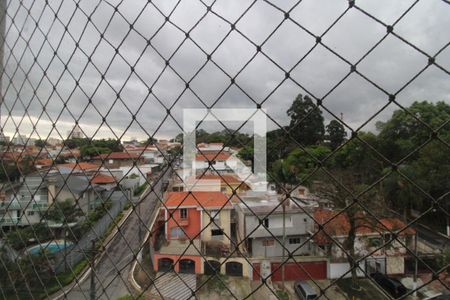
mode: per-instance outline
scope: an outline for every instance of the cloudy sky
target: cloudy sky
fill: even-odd
[[[47,6],[44,0],[11,1],[7,9],[3,87],[4,102],[1,107],[2,125],[6,134],[11,136],[18,131],[25,135],[65,137],[77,119],[85,133],[96,138],[118,136],[125,140],[132,137],[143,138],[149,134],[163,139],[181,132],[183,108],[222,108],[255,108],[259,102],[270,117],[268,127],[272,129],[288,123],[286,112],[296,95],[300,93],[323,99],[323,104],[335,115],[343,114],[345,122],[355,130],[387,103],[388,97],[384,92],[396,94],[399,104],[407,106],[416,100],[450,101],[449,71],[450,67],[450,51],[448,29],[450,25],[450,5],[440,0],[421,0],[398,21],[414,1],[370,0],[356,0],[357,7],[349,9],[347,0],[266,1],[236,0],[180,0],[155,0],[150,3],[145,0],[49,0]],[[386,120],[397,107],[393,103],[361,129],[374,130],[376,121]],[[426,55],[436,56],[435,61],[442,68],[432,65],[398,93],[401,88],[429,63]],[[350,71],[350,64],[358,63],[357,70],[373,83],[353,72],[329,93]],[[394,24],[394,32],[401,38],[387,34],[385,25]],[[327,123],[334,117],[323,112]],[[366,53],[381,40],[380,44],[361,60]],[[315,36],[322,36],[320,44],[316,44]],[[235,77],[235,84],[230,84],[230,77]],[[261,52],[257,53],[257,45],[261,45]],[[327,29],[348,9],[332,27]],[[291,78],[284,78],[288,70]],[[400,38],[411,42],[406,44]]]

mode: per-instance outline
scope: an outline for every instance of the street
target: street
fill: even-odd
[[[160,192],[162,184],[170,175],[170,170],[165,169],[163,178],[154,183],[154,192],[149,193],[142,202],[140,210],[141,214],[141,218],[138,217],[139,209],[133,210],[126,221],[123,224],[107,248],[104,254],[95,266],[96,299],[116,299],[125,295],[131,294],[132,289],[128,281],[129,272],[135,257],[139,251],[141,243],[138,229],[141,225],[143,238],[145,235],[145,226],[147,226],[154,215],[155,209],[159,207],[159,199],[155,193],[162,197]],[[83,281],[65,289],[67,294],[60,292],[52,299],[90,299],[90,276],[83,277]]]

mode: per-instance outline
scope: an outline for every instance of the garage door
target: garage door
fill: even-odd
[[[319,262],[306,262],[300,263],[304,269],[308,272],[313,279],[327,279],[327,266],[326,261],[321,261]],[[309,278],[308,274],[304,271],[297,264],[293,263],[289,263],[285,265],[285,276],[286,280],[308,280]],[[274,270],[279,266],[279,263],[272,263],[272,271],[276,272],[272,275],[272,281],[281,281],[281,268],[276,271]],[[260,274],[259,276],[260,268],[260,263],[253,263],[253,280],[260,280]]]
[[[165,272],[172,271],[173,269],[173,265],[174,261],[172,259],[168,258],[160,258],[158,261],[158,271],[161,272]]]
[[[233,276],[237,276],[242,277],[243,275],[243,268],[241,263],[237,262],[227,262],[226,265],[226,275]]]
[[[321,279],[327,279],[327,266],[326,261],[321,261],[319,262],[309,262],[289,263],[285,264],[285,280],[292,281],[298,280]],[[282,268],[276,269],[281,265],[278,263],[272,263],[271,266],[273,274],[272,275],[272,281],[282,281]]]
[[[195,274],[195,263],[193,260],[189,259],[181,259],[179,263],[179,272],[182,273]]]

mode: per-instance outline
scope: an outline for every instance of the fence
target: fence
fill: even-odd
[[[82,260],[87,258],[93,250],[92,247],[92,240],[96,240],[99,238],[105,238],[105,235],[113,222],[128,202],[128,198],[123,196],[112,193],[108,198],[112,199],[112,206],[98,222],[96,222],[88,232],[84,234],[76,244],[65,252],[64,251],[57,254],[55,258],[55,265],[54,269],[56,273],[61,273],[70,269],[74,269],[77,264]]]
[[[450,130],[449,79],[448,1],[419,0],[398,2],[275,0],[226,1],[98,0],[94,1],[0,0],[1,131],[0,206],[1,241],[0,264],[0,291],[3,299],[69,298],[113,299],[122,296],[176,299],[197,298],[251,299],[295,297],[294,281],[306,280],[318,298],[406,298],[412,295],[450,294],[448,283],[450,219],[449,182]],[[112,189],[116,202],[99,222],[89,225],[89,233],[80,239],[69,224],[79,224],[91,210],[91,200]],[[27,249],[33,245],[61,240],[71,240],[77,246],[55,254],[57,263],[47,251],[33,256]],[[105,244],[101,238],[129,200],[132,213],[124,216],[115,239]],[[147,181],[147,190],[136,203],[132,202],[132,181]],[[84,259],[90,260],[91,279],[88,283],[76,264]],[[392,290],[386,282],[398,284],[395,277],[407,287]],[[15,249],[20,256],[13,260],[9,249]],[[435,247],[423,247],[436,239]],[[98,250],[91,253],[93,239]],[[68,227],[68,235],[60,231]]]

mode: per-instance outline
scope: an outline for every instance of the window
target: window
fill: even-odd
[[[34,211],[27,211],[27,216],[33,216],[34,215]]]
[[[223,230],[221,229],[215,229],[211,230],[211,235],[214,236],[219,236],[223,235]]]
[[[263,246],[274,246],[274,239],[266,239],[264,240],[263,241]]]
[[[301,239],[300,237],[296,237],[294,238],[289,238],[289,244],[299,244],[301,243]]]
[[[174,239],[184,238],[185,236],[184,232],[183,231],[180,227],[173,227],[172,229],[171,227],[170,236],[173,240]]]
[[[213,220],[219,220],[220,213],[218,211],[214,210],[210,211],[210,217],[213,218],[215,219]]]
[[[180,218],[183,219],[187,219],[188,213],[186,208],[182,208],[181,210],[180,208]]]
[[[263,226],[267,228],[269,228],[269,219],[267,218],[266,217],[263,221]]]
[[[108,162],[109,164],[113,164],[114,162],[114,160],[113,159],[109,159]]]

